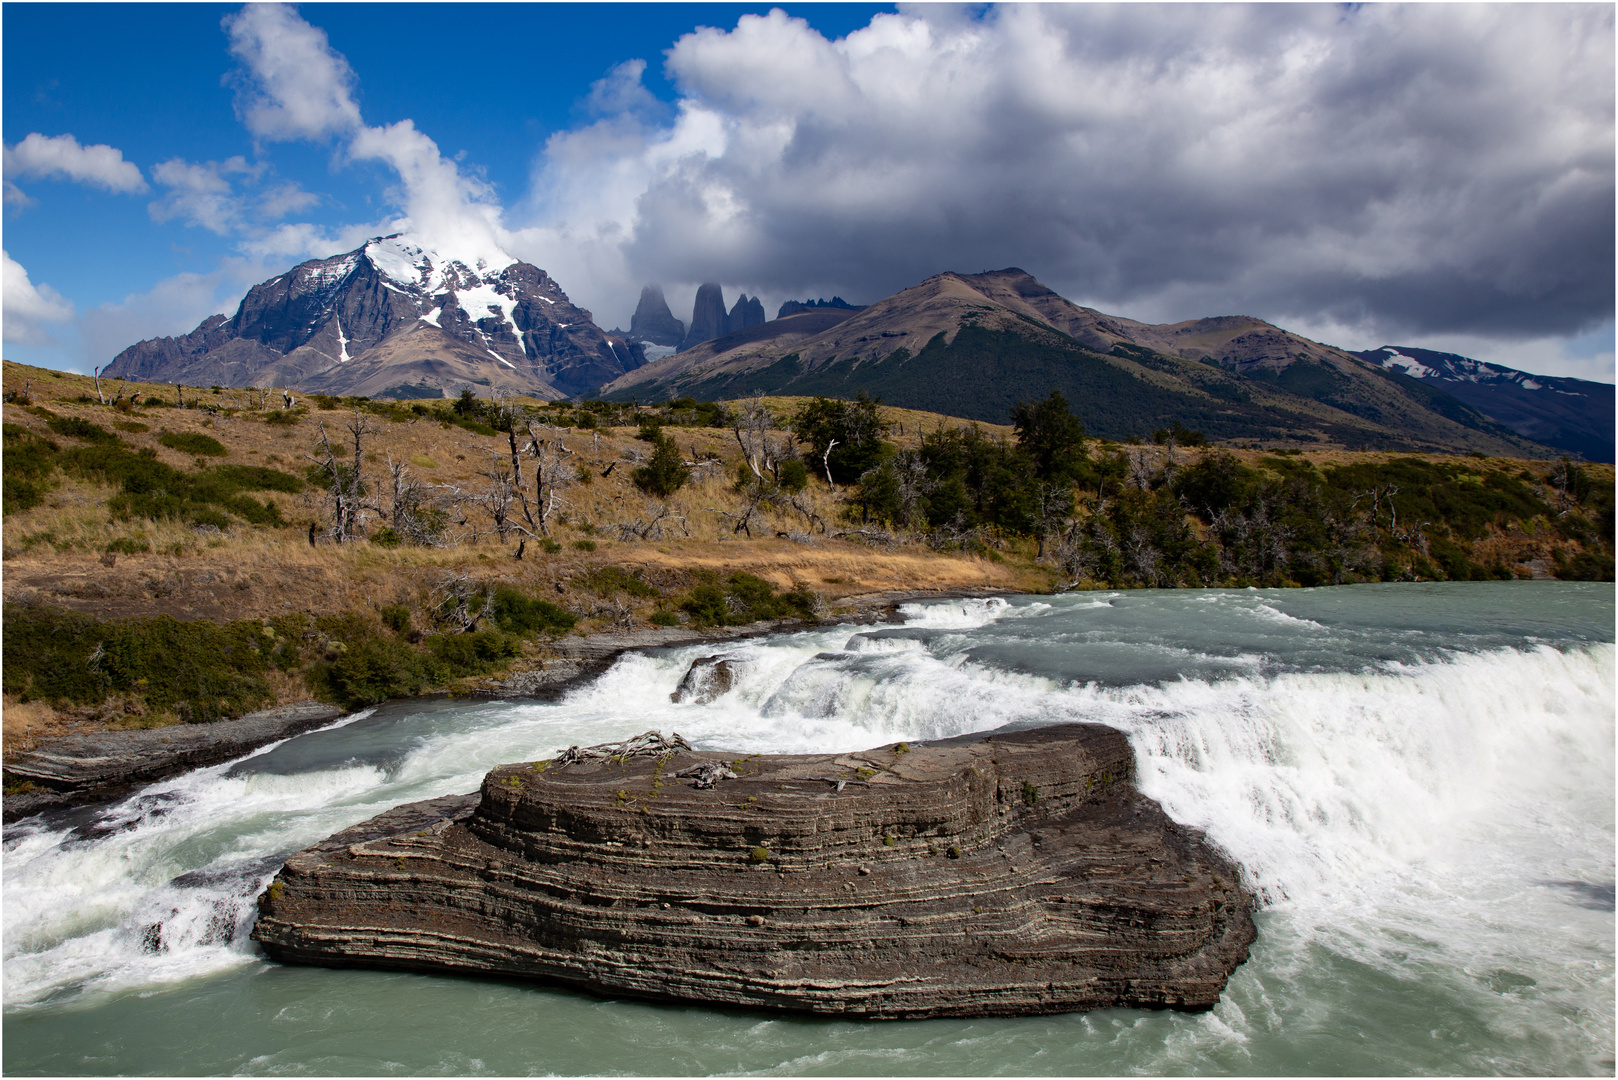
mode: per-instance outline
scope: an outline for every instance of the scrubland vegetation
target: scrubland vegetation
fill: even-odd
[[[123,725],[208,720],[306,696],[353,706],[543,662],[561,635],[660,626],[741,625],[765,618],[826,616],[851,594],[940,588],[1045,590],[1094,587],[1319,585],[1358,581],[1613,576],[1613,468],[1566,462],[1217,446],[1177,424],[1129,444],[1089,439],[1059,394],[1020,404],[1002,427],[889,408],[871,400],[761,398],[730,403],[548,403],[518,398],[392,402],[106,383],[6,364],[4,419],[5,678],[7,717],[44,715]]]

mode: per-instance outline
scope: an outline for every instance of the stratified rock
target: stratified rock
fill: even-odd
[[[644,341],[663,346],[680,347],[685,335],[685,325],[674,317],[668,306],[661,287],[656,285],[648,285],[643,288],[638,305],[633,317],[628,337],[632,340]]]
[[[739,666],[735,661],[721,656],[710,656],[694,660],[677,688],[671,695],[671,700],[676,703],[709,704],[732,689]]]
[[[721,286],[716,283],[706,283],[699,287],[694,303],[692,318],[688,331],[680,346],[681,352],[701,343],[721,336],[727,332],[727,315],[725,310]]]
[[[495,768],[485,779],[478,802],[404,806],[292,857],[261,899],[254,937],[278,961],[530,977],[612,994],[867,1017],[989,1016],[1134,1006],[1205,1010],[1214,1006],[1232,970],[1245,959],[1255,931],[1235,869],[1195,832],[1175,824],[1131,786],[1132,758],[1125,736],[1104,726],[1078,724],[838,755],[723,755],[677,749],[650,734],[599,754]]]

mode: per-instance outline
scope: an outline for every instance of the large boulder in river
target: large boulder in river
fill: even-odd
[[[478,796],[404,806],[292,857],[263,896],[254,935],[272,958],[289,962],[531,977],[610,994],[865,1017],[991,1016],[1135,1006],[1209,1010],[1255,937],[1249,902],[1234,868],[1196,832],[1177,825],[1131,786],[1132,755],[1124,735],[1101,725],[1071,725],[844,754],[736,756],[697,752],[654,736],[490,771]]]
[[[676,689],[670,696],[674,703],[708,704],[732,690],[740,666],[739,662],[722,656],[709,656],[694,660]]]

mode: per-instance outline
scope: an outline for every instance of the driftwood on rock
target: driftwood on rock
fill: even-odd
[[[717,763],[653,732],[619,743],[568,751],[553,761],[500,766],[488,774],[477,797],[403,806],[290,858],[263,896],[254,935],[271,957],[284,962],[514,976],[557,982],[600,993],[876,1018],[1018,1015],[1122,1006],[1209,1010],[1255,938],[1249,899],[1234,867],[1196,832],[1175,823],[1132,786],[1133,759],[1126,737],[1100,725],[1074,724],[846,754],[748,755]],[[713,787],[667,782],[667,778],[713,776]]]
[[[665,738],[660,732],[653,730],[616,743],[606,743],[587,747],[571,746],[551,763],[554,767],[561,768],[577,763],[609,760],[622,761],[642,757],[664,758],[678,750],[691,751],[691,746],[677,733],[672,733],[671,738]]]

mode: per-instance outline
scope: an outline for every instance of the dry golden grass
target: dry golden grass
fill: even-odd
[[[918,543],[885,550],[831,536],[840,529],[837,496],[817,482],[798,501],[816,520],[787,506],[761,507],[746,532],[735,528],[743,497],[733,489],[740,451],[729,429],[668,428],[684,455],[700,463],[691,482],[666,503],[646,496],[631,481],[635,462],[651,450],[634,428],[540,429],[565,447],[578,478],[567,485],[549,531],[562,550],[546,554],[531,540],[516,561],[517,533],[499,539],[477,497],[489,484],[484,471],[510,461],[506,436],[489,437],[427,419],[401,423],[370,416],[376,432],[365,440],[364,469],[373,486],[385,479],[388,461],[402,462],[456,506],[448,546],[383,548],[367,542],[309,545],[308,525],[328,520],[321,493],[272,494],[289,526],[278,530],[240,525],[224,534],[200,532],[177,522],[115,521],[106,512],[110,489],[65,478],[42,506],[3,521],[5,599],[39,599],[107,616],[167,612],[181,617],[232,618],[426,604],[433,587],[449,570],[557,595],[585,617],[584,630],[615,617],[596,597],[580,596],[571,579],[605,563],[640,569],[665,591],[684,588],[694,571],[752,572],[782,587],[805,585],[833,601],[861,593],[982,588],[1038,590],[1050,586],[1050,573],[1015,543],[1000,553],[1003,562],[935,552]],[[120,430],[120,436],[179,469],[195,469],[197,460],[156,442],[162,431],[207,433],[228,448],[227,462],[266,465],[301,475],[312,466],[322,428],[338,443],[351,413],[314,408],[291,426],[267,425],[255,392],[187,390],[186,395],[218,410],[141,406],[126,416],[98,403],[90,378],[5,363],[3,388],[10,393],[28,384],[35,403],[109,427],[117,423],[147,425],[145,432]],[[901,443],[914,443],[926,432],[967,421],[882,406]],[[1307,451],[1293,459],[1324,465],[1428,455]],[[11,403],[3,407],[5,421],[45,433],[44,420]],[[109,542],[141,538],[153,549],[148,554],[102,556]],[[667,509],[659,529],[642,538],[624,534],[622,526],[646,523]],[[1502,536],[1494,540],[1506,552],[1533,551],[1532,537]],[[173,386],[135,386],[138,396],[173,401]],[[765,403],[788,415],[810,399],[769,397]],[[1544,470],[1548,463],[1489,459],[1490,466]],[[1236,458],[1255,465],[1272,451],[1233,449]],[[1611,484],[1612,466],[1588,466],[1594,476]],[[1164,448],[1139,447],[1130,451],[1161,461]],[[1010,436],[1010,427],[980,424],[987,433]],[[1182,449],[1175,453],[1187,464],[1203,451]],[[632,615],[644,619],[652,604],[640,601]]]

